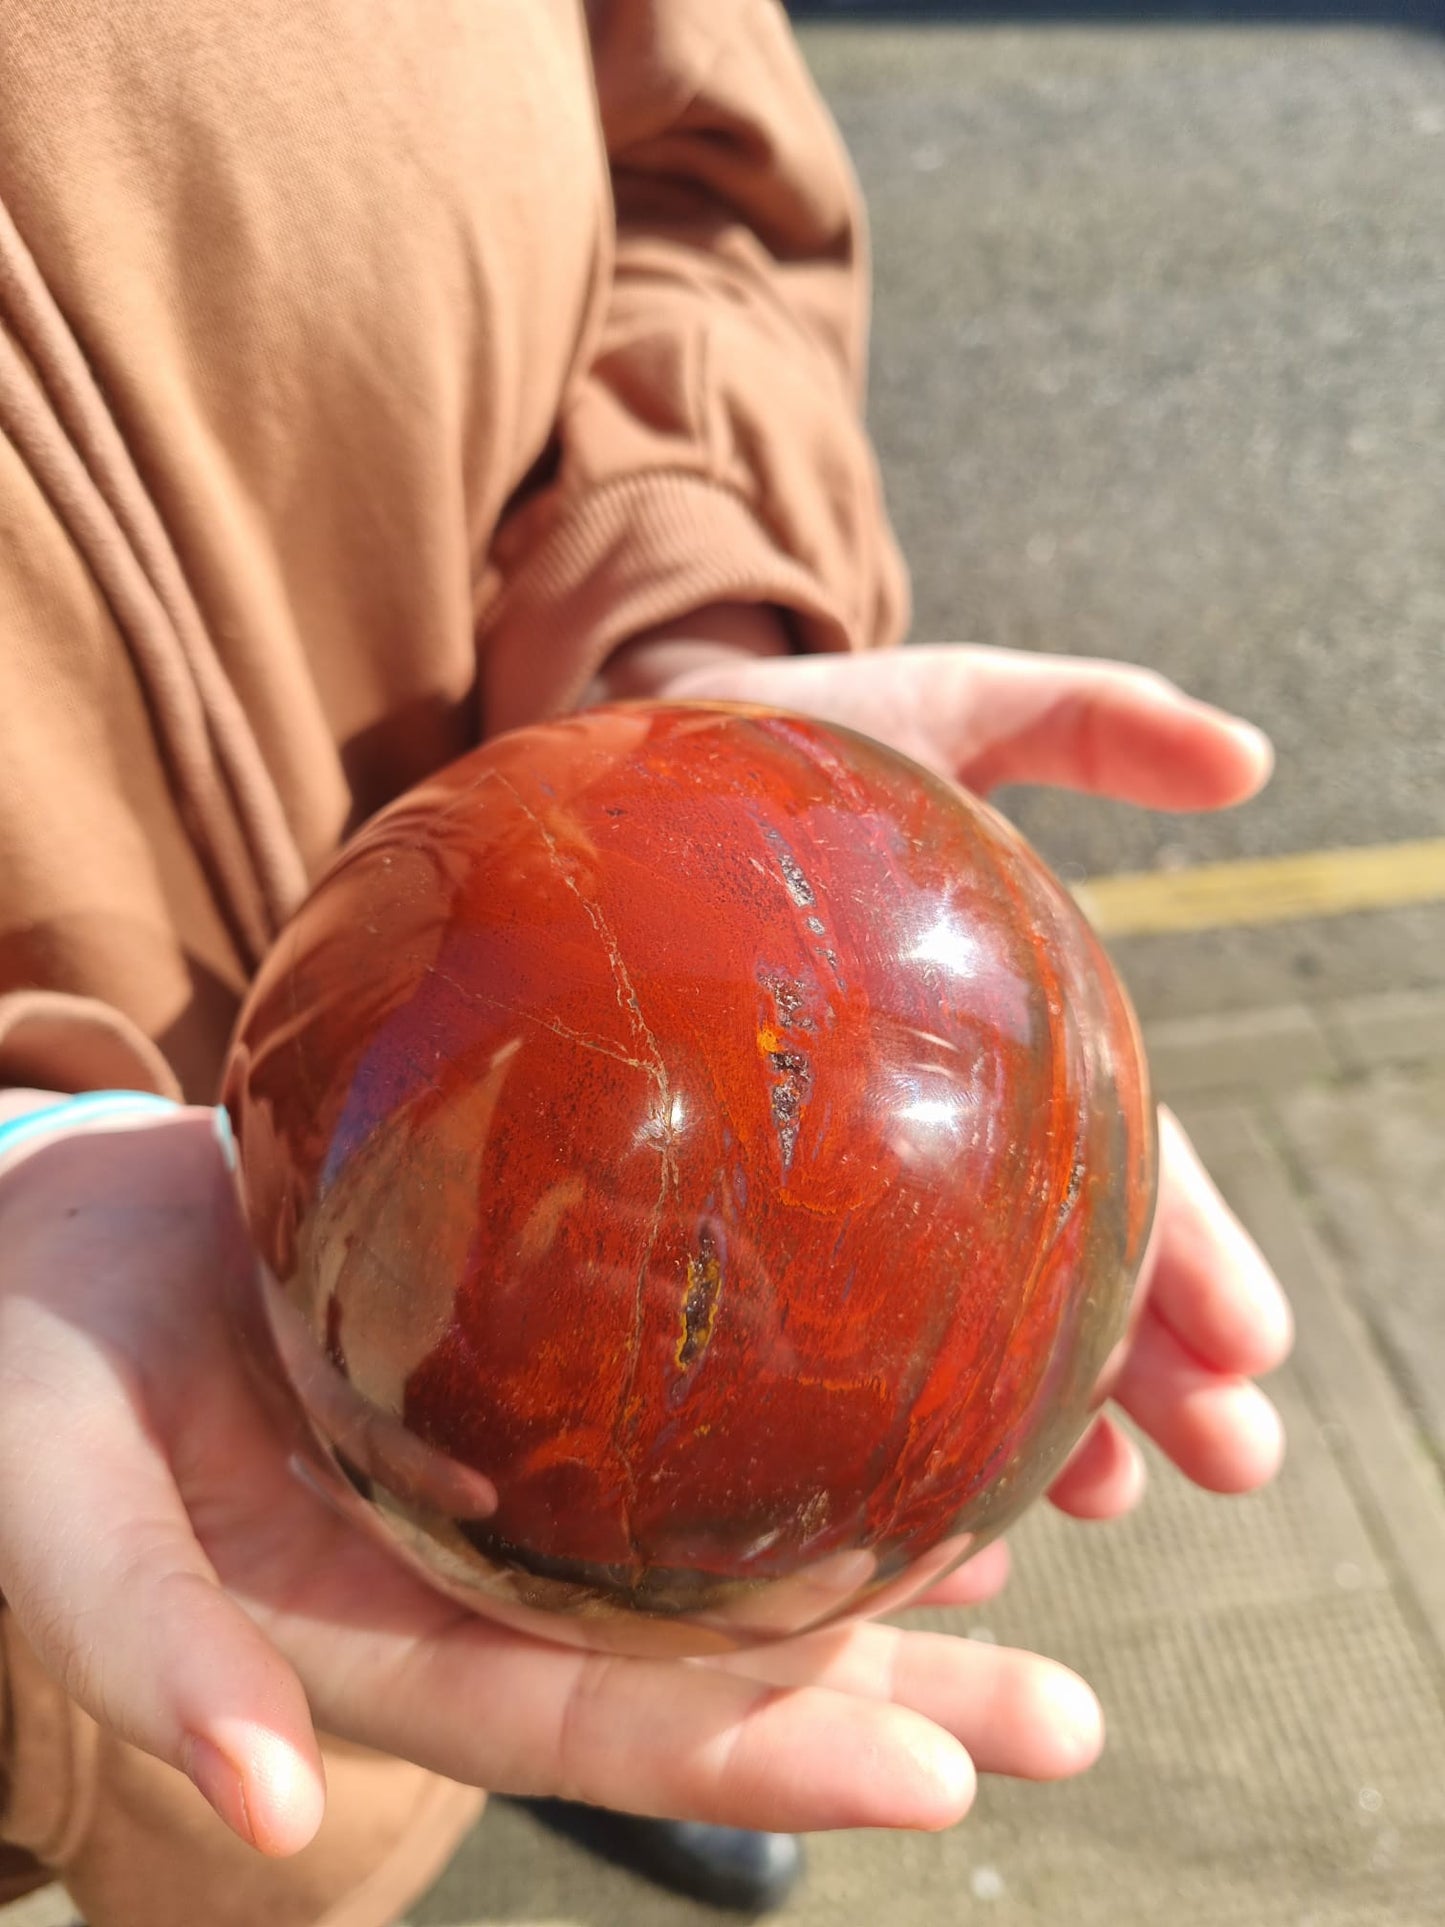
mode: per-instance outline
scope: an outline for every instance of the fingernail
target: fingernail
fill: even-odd
[[[1249,1382],[1222,1393],[1216,1421],[1233,1448],[1216,1489],[1224,1491],[1250,1491],[1269,1482],[1278,1471],[1285,1455],[1286,1439],[1282,1418],[1266,1394]]]
[[[1098,1700],[1090,1687],[1075,1675],[1062,1670],[1050,1681],[1049,1692],[1051,1725],[1060,1753],[1059,1765],[1061,1777],[1084,1771],[1098,1758],[1104,1743],[1103,1715]]]
[[[1242,718],[1230,717],[1229,729],[1239,742],[1258,760],[1268,768],[1273,767],[1275,753],[1272,741],[1262,729]]]
[[[957,1824],[972,1807],[977,1789],[977,1774],[970,1756],[960,1744],[940,1734],[936,1743],[929,1749],[926,1764],[927,1778],[938,1807],[921,1824],[928,1830],[940,1830]]]
[[[1254,1240],[1236,1220],[1222,1226],[1224,1255],[1231,1265],[1233,1333],[1231,1339],[1233,1369],[1252,1375],[1275,1370],[1289,1355],[1294,1340],[1294,1317],[1288,1298]]]
[[[1287,1359],[1293,1347],[1295,1331],[1294,1315],[1289,1301],[1271,1274],[1258,1285],[1257,1294],[1261,1361],[1254,1369],[1261,1371],[1274,1370]]]
[[[1257,1418],[1259,1445],[1262,1458],[1268,1458],[1270,1465],[1269,1477],[1278,1472],[1286,1454],[1287,1437],[1282,1417],[1274,1403],[1262,1392],[1260,1396],[1262,1408]]]
[[[213,1809],[231,1830],[253,1847],[257,1843],[246,1800],[241,1774],[213,1743],[199,1735],[188,1735],[183,1747],[182,1764],[186,1773]]]

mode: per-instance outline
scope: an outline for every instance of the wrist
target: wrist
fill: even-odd
[[[75,1094],[8,1089],[0,1093],[0,1169],[7,1169],[31,1152],[74,1132],[126,1127],[138,1121],[174,1116],[182,1107],[173,1100],[138,1090],[107,1090]]]
[[[672,686],[701,669],[727,666],[743,660],[788,656],[793,650],[787,621],[781,610],[766,604],[714,603],[645,632],[615,650],[590,684],[579,706],[586,707],[610,701],[665,698]]]

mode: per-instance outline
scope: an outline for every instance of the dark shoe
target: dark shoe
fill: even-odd
[[[755,1832],[695,1823],[643,1819],[561,1801],[531,1800],[520,1802],[544,1824],[599,1856],[672,1890],[720,1907],[759,1915],[780,1908],[798,1882],[804,1865],[802,1842],[794,1835]]]

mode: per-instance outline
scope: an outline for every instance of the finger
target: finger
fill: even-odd
[[[0,1514],[0,1589],[43,1662],[81,1707],[118,1735],[186,1772],[233,1831],[268,1854],[294,1853],[315,1834],[325,1800],[322,1768],[304,1694],[289,1666],[221,1589],[191,1530],[163,1455],[112,1359],[38,1300],[11,1289],[0,1303],[0,1478],[7,1500]]]
[[[989,1601],[1003,1590],[1008,1581],[1011,1563],[1006,1543],[999,1539],[908,1603],[908,1609],[964,1607]]]
[[[1279,1469],[1285,1442],[1279,1415],[1262,1392],[1243,1377],[1219,1374],[1193,1354],[1152,1311],[1146,1309],[1113,1392],[1118,1403],[1192,1481],[1209,1490],[1225,1493],[1247,1492],[1267,1482]]]
[[[1132,1439],[1106,1414],[1097,1419],[1082,1443],[1048,1491],[1050,1500],[1059,1510],[1079,1519],[1100,1520],[1118,1517],[1133,1509],[1143,1497],[1147,1475],[1143,1456]]]
[[[972,1803],[976,1778],[965,1747],[923,1712],[810,1683],[788,1690],[704,1665],[576,1652],[462,1616],[427,1639],[371,1640],[368,1691],[337,1707],[342,1733],[362,1744],[416,1760],[449,1777],[517,1796],[547,1794],[636,1813],[754,1829],[802,1832],[862,1826],[936,1830],[956,1824]],[[318,1719],[337,1730],[324,1697],[316,1702]]]
[[[966,737],[961,746],[959,779],[983,793],[1007,782],[1049,784],[1110,796],[1150,808],[1189,810],[1225,807],[1253,796],[1268,780],[1274,757],[1267,738],[1251,724],[1189,696],[1153,672],[1122,663],[975,650],[987,675],[989,737],[972,753]]]
[[[1160,1107],[1160,1223],[1150,1286],[1150,1305],[1163,1322],[1206,1363],[1223,1372],[1251,1375],[1272,1371],[1287,1357],[1293,1340],[1293,1319],[1285,1294],[1257,1246],[1223,1200],[1174,1115]]]
[[[1274,756],[1267,738],[1252,725],[1187,695],[1151,671],[1122,663],[1043,655],[981,645],[917,645],[891,657],[795,657],[780,661],[751,661],[683,677],[668,693],[690,699],[774,702],[874,735],[980,793],[1009,782],[1050,783],[1169,810],[1225,807],[1243,801],[1267,782]]]
[[[963,1743],[979,1771],[1040,1780],[1064,1778],[1083,1770],[1096,1759],[1103,1743],[1102,1715],[1092,1690],[1070,1670],[1038,1655],[943,1634],[914,1631],[874,1623],[824,1631],[707,1663],[783,1687],[804,1680],[855,1697],[921,1710]]]

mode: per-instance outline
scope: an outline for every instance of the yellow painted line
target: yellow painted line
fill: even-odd
[[[1074,894],[1101,935],[1114,937],[1187,932],[1324,917],[1445,900],[1445,837],[1389,844],[1320,850],[1263,859],[1207,864],[1175,871],[1118,874],[1090,879],[1076,886]]]

